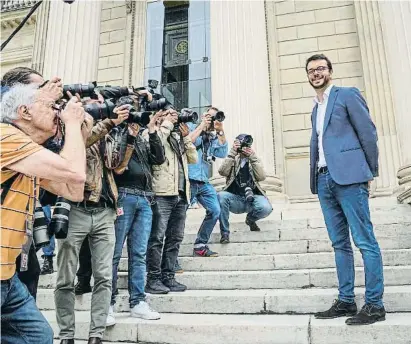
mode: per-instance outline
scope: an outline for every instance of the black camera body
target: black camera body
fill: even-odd
[[[236,139],[240,142],[240,146],[237,150],[237,152],[241,152],[243,149],[244,148],[249,148],[252,146],[253,140],[252,135],[242,134],[238,136],[237,137]]]

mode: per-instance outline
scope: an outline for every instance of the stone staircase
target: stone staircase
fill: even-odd
[[[120,265],[119,283],[120,293],[117,298],[117,325],[106,330],[105,341],[114,343],[217,344],[222,343],[277,344],[387,344],[411,344],[411,207],[407,205],[397,205],[392,199],[372,200],[372,218],[375,225],[375,232],[382,249],[386,285],[384,299],[388,320],[370,326],[352,327],[344,325],[345,318],[330,320],[317,320],[311,314],[329,307],[337,294],[337,280],[334,266],[334,257],[317,203],[290,205],[282,209],[275,205],[276,211],[268,218],[260,222],[261,232],[250,232],[244,221],[244,215],[231,216],[231,244],[220,246],[218,228],[213,235],[210,247],[221,255],[216,258],[204,258],[192,257],[192,245],[204,210],[189,210],[185,239],[181,247],[179,260],[185,272],[176,278],[190,289],[184,293],[171,293],[167,295],[148,295],[150,306],[162,313],[162,320],[148,321],[128,317],[127,266],[126,249]],[[58,334],[58,330],[55,318],[53,290],[55,283],[55,275],[41,276],[37,303]],[[85,343],[88,333],[90,300],[91,294],[87,294],[76,299],[76,343]],[[364,276],[360,253],[355,251],[357,306],[362,307],[364,291]]]

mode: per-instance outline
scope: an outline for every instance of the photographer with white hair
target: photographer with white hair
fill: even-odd
[[[38,90],[38,85],[16,85],[7,89],[2,87],[0,127],[0,144],[1,182],[2,186],[1,201],[2,234],[0,243],[1,249],[1,331],[2,343],[18,343],[27,342],[43,344],[53,344],[53,331],[37,307],[33,298],[17,276],[15,262],[18,255],[22,254],[22,269],[26,265],[25,258],[31,245],[33,232],[34,211],[39,194],[40,187],[74,201],[82,201],[85,178],[86,157],[85,152],[85,142],[92,125],[91,117],[87,116],[77,98],[73,97],[62,112],[56,102],[62,95],[60,79],[54,79]],[[40,145],[56,134],[58,130],[58,118],[65,124],[65,144],[59,156]]]

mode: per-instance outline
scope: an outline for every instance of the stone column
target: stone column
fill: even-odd
[[[50,1],[50,10],[43,71],[45,78],[49,78],[53,76],[60,76],[65,84],[72,83],[85,83],[97,80],[98,57],[100,26],[101,2],[91,1],[77,1],[70,5],[60,1]]]
[[[32,64],[32,68],[42,74],[43,74],[46,43],[48,30],[50,3],[49,1],[44,1],[41,5],[38,11],[36,18],[36,23],[34,43],[33,49]]]
[[[378,131],[380,156],[379,159],[379,176],[376,180],[376,187],[375,196],[389,195],[392,194],[397,184],[396,176],[400,163],[400,156],[395,115],[392,96],[392,91],[389,79],[390,75],[388,69],[386,54],[388,51],[381,24],[381,12],[378,2],[370,1],[354,1],[357,26],[358,30],[364,77],[365,89],[365,96],[373,119]]]
[[[410,96],[411,84],[411,3],[407,1],[382,1],[378,3],[380,10],[386,53],[388,64],[389,78],[392,89],[392,95],[394,104],[396,121],[401,153],[401,166],[399,167],[397,175],[401,189],[398,200],[403,203],[411,203],[411,117],[410,113],[411,105],[411,96]]]
[[[145,57],[146,33],[147,27],[146,23],[147,17],[147,0],[137,1],[131,2],[130,9],[131,19],[130,26],[127,27],[127,43],[129,43],[130,50],[128,63],[127,67],[129,76],[128,80],[130,85],[140,87],[138,86],[143,86],[144,78]]]
[[[271,108],[266,25],[265,16],[265,8],[263,0],[253,1],[210,1],[211,45],[211,66],[212,104],[223,109],[227,115],[224,125],[230,146],[237,134],[244,133],[252,134],[254,141],[254,149],[263,162],[269,177],[262,183],[264,188],[273,195],[282,192],[282,181],[276,176],[275,167],[273,121]]]

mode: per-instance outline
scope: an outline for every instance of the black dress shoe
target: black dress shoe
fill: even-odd
[[[92,292],[92,287],[88,284],[79,281],[76,285],[75,288],[75,295],[81,295]]]
[[[334,300],[332,307],[328,310],[323,312],[319,312],[314,315],[316,319],[330,319],[347,316],[351,316],[356,315],[357,311],[357,307],[355,303],[348,303],[338,300]]]
[[[349,325],[365,325],[372,324],[379,321],[385,321],[386,312],[384,307],[379,307],[369,304],[365,304],[362,308],[360,312],[353,317],[346,320],[346,324]]]
[[[94,337],[90,337],[88,343],[89,344],[101,344],[103,343],[101,339],[102,338]]]
[[[75,343],[74,340],[75,339],[62,339],[60,343],[61,344],[73,344]]]

